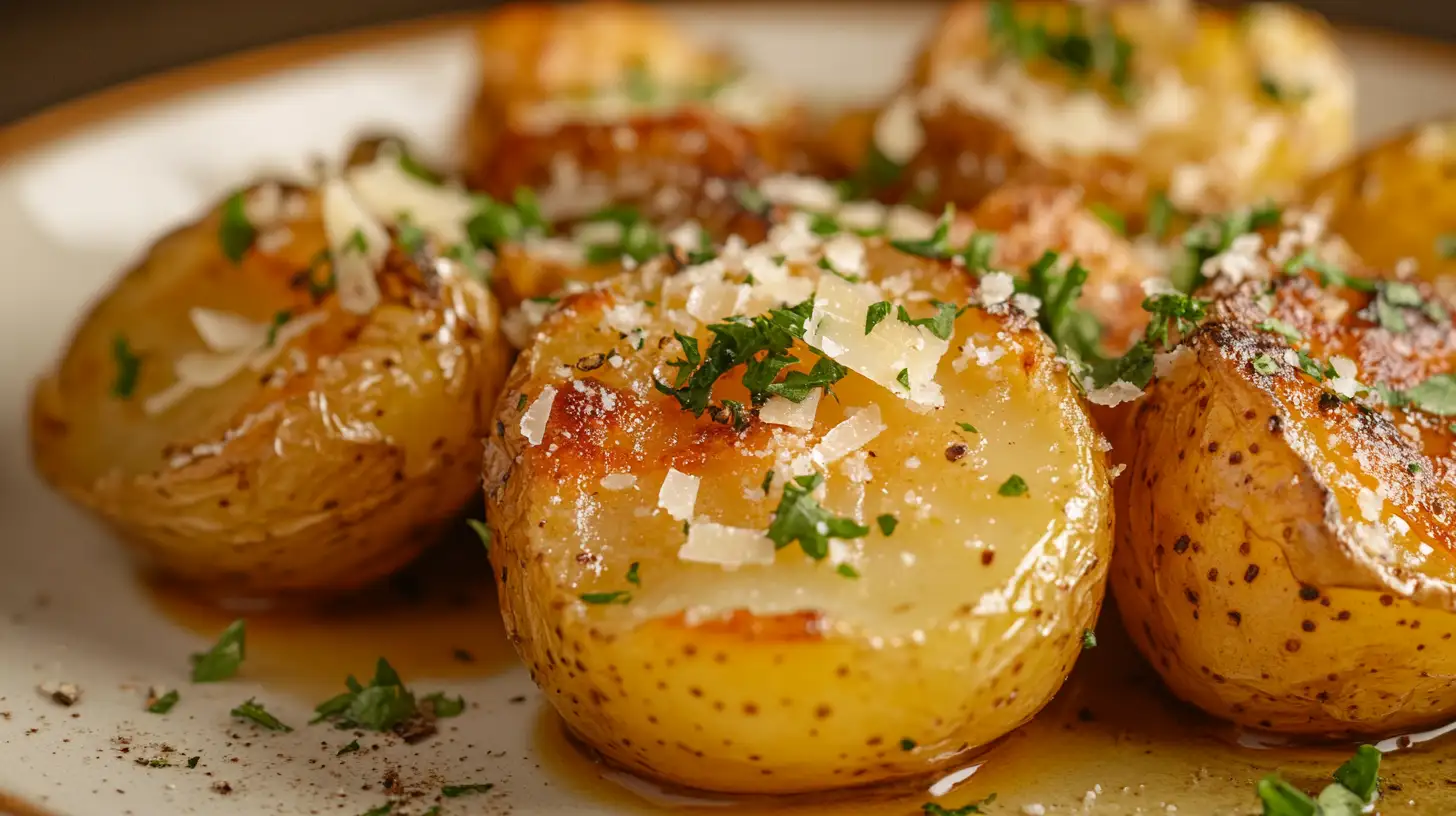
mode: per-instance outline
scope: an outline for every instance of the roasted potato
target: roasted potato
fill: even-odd
[[[512,371],[486,446],[485,476],[494,565],[506,627],[533,677],[576,734],[617,764],[672,783],[735,793],[811,791],[916,775],[953,765],[1031,717],[1061,685],[1097,613],[1111,537],[1110,490],[1103,449],[1061,361],[1034,325],[1012,305],[1010,276],[975,278],[947,262],[898,251],[879,238],[816,234],[802,213],[780,220],[766,242],[666,276],[662,264],[649,264],[557,303]]]
[[[1280,200],[1297,197],[1305,178],[1337,160],[1352,144],[1352,74],[1321,19],[1284,5],[1255,5],[1237,19],[1225,12],[1173,3],[1141,2],[1108,4],[1102,9],[1069,2],[988,2],[969,0],[952,5],[925,44],[904,87],[882,109],[855,171],[888,198],[973,205],[1006,180],[1075,184],[1140,225],[1151,195],[1164,190],[1179,209],[1205,214],[1268,198]],[[841,125],[847,133],[856,130],[855,119]]]
[[[230,198],[199,221],[165,236],[83,317],[57,368],[38,383],[30,416],[35,466],[53,486],[100,517],[149,563],[215,599],[336,592],[368,584],[413,559],[478,492],[479,443],[509,362],[495,301],[486,288],[441,251],[445,236],[418,233],[433,222],[449,235],[466,208],[447,191],[390,172],[387,164],[354,169],[317,190],[265,183]],[[379,209],[413,214],[416,234],[388,233]]]
[[[719,206],[724,180],[754,179],[767,171],[805,168],[804,114],[788,96],[746,75],[728,57],[700,45],[647,6],[598,0],[569,6],[517,4],[490,15],[477,30],[483,80],[466,132],[467,182],[499,198],[524,185],[540,190],[543,211],[553,220],[570,220],[611,204],[630,203],[645,210],[654,221],[698,219]]]
[[[1456,594],[1456,552],[1451,413],[1456,412],[1456,342],[1447,307],[1428,286],[1397,280],[1371,281],[1297,246],[1296,227],[1259,249],[1256,241],[1232,251],[1243,257],[1216,262],[1240,274],[1215,278],[1208,320],[1158,365],[1161,373],[1129,416],[1126,474],[1118,480],[1118,549],[1112,579],[1118,606],[1134,640],[1177,695],[1214,714],[1245,726],[1307,736],[1391,735],[1450,720],[1456,712]]]
[[[1339,234],[1370,264],[1392,269],[1408,258],[1416,261],[1415,273],[1425,280],[1434,281],[1447,294],[1456,293],[1456,118],[1424,124],[1365,151],[1312,182],[1305,196],[1315,208],[1327,211],[1332,230]]]

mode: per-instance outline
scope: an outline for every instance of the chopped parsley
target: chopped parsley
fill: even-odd
[[[1068,25],[1065,33],[1053,33],[1040,21],[1028,22],[1018,18],[1012,0],[996,0],[988,4],[988,33],[993,45],[1004,55],[1027,63],[1042,58],[1062,67],[1079,81],[1098,80],[1106,82],[1118,99],[1125,101],[1132,97],[1131,77],[1132,43],[1117,32],[1109,14],[1099,14],[1095,28],[1089,31],[1081,6],[1070,6],[1068,14]]]
[[[627,582],[635,586],[641,586],[639,571],[640,562],[632,562],[629,567],[626,576]]]
[[[1262,74],[1259,78],[1259,90],[1267,99],[1279,104],[1298,104],[1308,99],[1313,94],[1309,87],[1291,88],[1281,83],[1270,74]]]
[[[770,470],[765,473],[761,486],[762,490],[765,495],[769,493],[774,476],[774,472]]]
[[[647,104],[653,102],[658,93],[658,88],[642,59],[627,65],[622,76],[622,92],[633,102],[640,104]]]
[[[870,334],[877,325],[887,318],[891,311],[892,305],[886,301],[881,301],[871,305],[867,310],[865,325],[865,335]]]
[[[1298,343],[1304,338],[1300,332],[1287,322],[1274,318],[1268,318],[1255,326],[1260,330],[1281,336],[1291,343]]]
[[[421,698],[421,703],[428,703],[431,713],[438,718],[451,718],[459,716],[465,711],[466,703],[462,696],[457,696],[453,698],[448,697],[442,692],[433,692]]]
[[[253,244],[257,236],[257,229],[249,220],[246,212],[244,191],[238,191],[231,195],[222,205],[218,236],[219,244],[223,255],[235,264],[239,263]]]
[[[1028,490],[1028,486],[1025,480],[1019,475],[1013,474],[998,488],[998,495],[1005,497],[1018,497],[1027,494]]]
[[[899,743],[900,747],[902,751],[912,751],[917,747],[917,743],[912,739],[906,738],[902,738]]]
[[[1127,236],[1127,226],[1125,217],[1111,206],[1101,202],[1093,202],[1088,205],[1088,209],[1100,220],[1119,235]]]
[[[1437,255],[1444,259],[1456,259],[1456,233],[1447,233],[1437,237],[1435,244],[1435,250]]]
[[[467,519],[466,523],[477,536],[480,540],[484,548],[489,551],[491,547],[492,535],[491,531],[488,525],[481,520],[473,519]]]
[[[471,783],[473,784],[451,785],[442,786],[441,793],[445,798],[454,798],[467,795],[487,792],[493,789],[493,783]]]
[[[1092,629],[1084,629],[1081,638],[1082,648],[1084,651],[1093,649],[1097,647],[1098,643],[1095,633]]]
[[[599,264],[615,262],[625,257],[630,257],[638,264],[668,252],[667,244],[659,232],[635,208],[623,206],[612,206],[586,217],[587,222],[608,222],[617,224],[621,230],[619,240],[614,244],[599,244],[586,247],[585,256],[588,263]]]
[[[1342,764],[1332,775],[1334,781],[1323,789],[1317,797],[1312,797],[1274,773],[1259,780],[1256,791],[1262,803],[1264,816],[1358,816],[1374,799],[1379,786],[1378,772],[1381,758],[1380,752],[1371,745],[1361,745],[1351,759]]]
[[[1386,402],[1397,408],[1412,407],[1437,416],[1447,416],[1456,415],[1456,374],[1437,374],[1409,389],[1403,391],[1387,388],[1379,389]]]
[[[174,689],[150,701],[145,709],[150,713],[161,714],[167,714],[180,699],[179,692]]]
[[[223,632],[216,643],[206,652],[191,655],[192,670],[191,677],[192,681],[198,683],[221,681],[233,677],[246,656],[245,641],[245,620],[239,619],[231,623]]]
[[[1409,283],[1398,281],[1382,281],[1376,284],[1376,296],[1372,305],[1375,321],[1383,328],[1394,333],[1404,333],[1410,329],[1404,313],[1404,309],[1416,309],[1434,322],[1445,322],[1448,318],[1445,309],[1434,301],[1426,301],[1417,287]]]
[[[262,704],[257,703],[254,699],[250,699],[231,710],[230,714],[235,717],[249,720],[266,729],[281,732],[290,732],[294,729],[279,720],[273,715],[265,710]]]
[[[432,185],[440,185],[443,181],[443,177],[431,170],[412,155],[406,148],[404,144],[396,140],[393,143],[398,155],[398,166],[405,173],[419,180]]]
[[[897,320],[913,327],[925,327],[932,335],[941,340],[948,340],[953,330],[954,322],[960,311],[954,303],[936,302],[937,312],[933,317],[912,319],[904,306],[897,307]]]
[[[1156,191],[1150,197],[1145,229],[1147,234],[1155,240],[1161,241],[1167,234],[1171,227],[1173,219],[1179,214],[1164,191]]]
[[[898,524],[897,518],[890,514],[883,514],[876,517],[876,522],[883,535],[888,536],[892,535]]]
[[[910,387],[908,367],[897,372],[896,381],[898,383],[908,391]]]
[[[377,731],[389,731],[420,715],[415,696],[403,683],[399,675],[384,657],[377,660],[375,674],[368,686],[363,685],[351,674],[344,681],[348,690],[317,705],[311,724],[329,720],[340,729],[354,728]],[[433,694],[425,699],[444,701],[447,710],[455,703]],[[463,699],[457,702],[463,710]]]
[[[791,308],[770,310],[769,314],[752,318],[735,317],[707,326],[714,338],[705,352],[700,352],[697,340],[680,333],[676,335],[684,351],[684,359],[667,363],[678,370],[673,385],[654,380],[656,390],[674,397],[682,408],[700,417],[709,406],[713,386],[719,378],[739,365],[745,366],[742,382],[756,406],[773,396],[781,396],[794,402],[802,402],[814,388],[828,388],[848,373],[846,368],[822,355],[809,372],[791,371],[780,381],[776,381],[782,370],[800,361],[788,353],[795,340],[802,337],[804,324],[812,309],[812,298]]]
[[[630,592],[622,590],[615,591],[584,593],[579,596],[580,600],[586,603],[596,605],[609,605],[613,604],[624,605],[630,603],[632,597]]]
[[[361,747],[357,739],[355,739],[341,748],[336,752],[336,756],[342,756],[350,753],[354,753],[359,751]]]
[[[289,310],[281,310],[276,312],[271,319],[266,335],[265,342],[265,347],[270,348],[276,344],[278,331],[292,319],[292,312]]]
[[[1255,357],[1252,362],[1252,366],[1255,371],[1261,374],[1270,375],[1276,374],[1280,369],[1280,364],[1267,354],[1261,353]]]
[[[200,760],[200,756],[189,757],[186,763],[187,768],[191,769],[195,769]]]
[[[1017,281],[1017,290],[1035,297],[1041,302],[1037,320],[1043,329],[1066,359],[1076,362],[1095,360],[1101,327],[1091,314],[1075,307],[1089,273],[1075,258],[1063,272],[1057,268],[1062,265],[1060,254],[1048,250],[1029,268],[1027,279]]]
[[[896,239],[890,241],[891,246],[904,253],[926,258],[943,260],[951,258],[955,253],[949,242],[949,231],[954,215],[954,205],[947,205],[931,236],[924,239]]]
[[[522,187],[516,190],[513,204],[508,204],[483,195],[475,197],[477,209],[466,224],[466,232],[471,246],[495,250],[503,243],[521,241],[530,233],[547,234],[548,226],[541,214],[534,194],[530,189]]]
[[[395,241],[406,254],[416,255],[422,252],[428,243],[426,232],[413,222],[408,213],[401,213],[396,222]]]
[[[1414,475],[1424,472],[1423,466],[1419,463],[1412,462],[1407,465],[1408,472]]]
[[[947,808],[933,802],[923,803],[922,808],[922,816],[973,816],[984,813],[982,808],[992,804],[997,797],[994,793],[984,799],[956,808]]]
[[[979,433],[975,426],[966,422],[956,422],[957,426],[963,431],[970,433]]]
[[[1264,228],[1278,225],[1283,211],[1272,203],[1252,208],[1242,208],[1223,215],[1205,218],[1188,230],[1183,237],[1184,254],[1175,262],[1170,274],[1176,288],[1192,293],[1206,281],[1202,269],[1205,262],[1229,249],[1237,238]]]
[[[841,199],[845,201],[873,197],[875,193],[891,186],[901,178],[905,167],[886,157],[872,138],[867,143],[863,160],[851,178],[841,180],[837,184],[837,191]]]
[[[133,351],[125,335],[118,334],[113,338],[112,349],[112,356],[116,366],[116,372],[111,391],[114,396],[120,399],[129,399],[134,393],[139,377],[141,359]]]
[[[1283,270],[1286,275],[1296,275],[1308,268],[1316,272],[1323,287],[1333,286],[1348,288],[1355,291],[1369,293],[1378,290],[1378,282],[1368,279],[1350,276],[1342,269],[1319,258],[1312,249],[1306,249],[1285,263]]]
[[[836,573],[843,577],[851,579],[856,579],[860,578],[860,573],[851,565],[847,563],[841,563],[836,568]]]
[[[989,270],[992,256],[995,250],[997,239],[996,233],[985,231],[976,231],[969,240],[966,247],[961,254],[967,269],[974,272],[983,272]]]
[[[771,205],[766,196],[756,188],[744,186],[734,188],[733,194],[739,205],[749,212],[759,215],[765,215],[771,210]]]
[[[818,561],[828,556],[828,538],[848,539],[865,537],[871,528],[859,524],[850,518],[836,516],[824,508],[812,497],[812,493],[823,481],[823,475],[812,474],[797,477],[785,484],[782,496],[767,532],[768,537],[774,542],[776,549],[781,549],[796,541],[805,553]]]

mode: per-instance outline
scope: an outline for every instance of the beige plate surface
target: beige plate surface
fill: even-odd
[[[451,549],[400,587],[325,618],[249,612],[252,639],[246,671],[233,682],[193,688],[185,683],[188,653],[202,649],[227,620],[146,585],[99,528],[42,487],[26,460],[25,406],[31,382],[49,361],[85,302],[166,227],[194,215],[223,190],[265,170],[303,170],[312,155],[336,155],[356,132],[381,128],[402,132],[436,155],[447,156],[473,82],[474,62],[460,22],[447,20],[281,48],[143,82],[53,111],[0,133],[0,268],[8,293],[0,302],[0,646],[0,810],[65,814],[362,813],[401,792],[410,802],[395,813],[422,813],[444,783],[493,782],[487,795],[444,800],[442,813],[600,813],[649,810],[634,780],[610,780],[569,746],[505,644],[488,587],[437,584],[439,573],[488,575],[474,547]],[[1033,802],[1057,813],[1244,813],[1253,812],[1252,781],[1277,766],[1302,780],[1337,761],[1335,754],[1237,747],[1254,739],[1221,731],[1166,699],[1105,620],[1103,640],[1046,714],[966,771],[945,805],[998,792],[992,813],[1016,813]],[[675,11],[691,27],[741,52],[751,64],[821,100],[869,99],[890,87],[935,9],[925,4],[790,4],[696,5]],[[471,708],[433,738],[415,746],[364,736],[359,753],[334,756],[353,736],[306,723],[312,704],[334,693],[345,672],[367,673],[377,653],[389,656],[415,688],[464,694]],[[1358,67],[1364,140],[1456,104],[1456,55],[1419,43],[1351,33],[1344,40]],[[1392,759],[1384,813],[1456,812],[1456,768],[1443,764],[1449,742]],[[947,786],[862,796],[849,803],[791,806],[794,812],[912,814]],[[252,695],[299,729],[290,734],[261,733],[229,719],[228,709]],[[152,683],[182,687],[183,700],[167,717],[143,713],[143,697]],[[84,689],[80,704],[65,709],[36,691],[46,681],[72,681]],[[778,811],[784,805],[756,803],[733,812]],[[656,805],[684,800],[655,792]]]

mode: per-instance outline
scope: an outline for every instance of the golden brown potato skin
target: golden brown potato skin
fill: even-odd
[[[220,252],[218,211],[161,239],[84,317],[57,368],[36,387],[30,418],[35,465],[48,482],[104,520],[143,560],[213,598],[326,594],[362,586],[410,562],[477,493],[480,438],[508,363],[494,300],[480,284],[460,276],[427,273],[394,248],[379,279],[384,299],[369,316],[343,311],[332,294],[316,303],[299,275],[325,243],[316,196],[309,194],[307,212],[290,224],[294,240],[269,253],[255,245],[236,266]],[[218,387],[195,391],[170,409],[148,415],[143,401],[175,382],[171,362],[185,352],[205,350],[188,317],[193,307],[210,308],[265,322],[282,309],[297,316],[322,311],[327,318],[285,347],[266,372],[247,370]],[[113,339],[123,335],[142,362],[135,392],[126,400],[114,396]]]
[[[1112,580],[1119,607],[1134,640],[1176,694],[1214,714],[1246,726],[1287,733],[1326,736],[1385,736],[1448,721],[1456,711],[1456,600],[1455,496],[1450,418],[1341,401],[1325,385],[1281,362],[1273,375],[1252,369],[1260,354],[1280,362],[1290,345],[1279,336],[1255,328],[1271,316],[1301,332],[1314,360],[1345,356],[1359,364],[1359,381],[1405,388],[1456,368],[1456,339],[1450,327],[1405,310],[1412,331],[1395,335],[1361,314],[1371,296],[1297,277],[1275,282],[1270,305],[1263,281],[1249,281],[1213,307],[1210,320],[1184,343],[1185,352],[1131,413],[1129,469],[1117,483],[1119,542]]]
[[[1111,535],[1104,455],[1065,371],[1035,327],[1006,305],[963,312],[935,379],[945,388],[946,408],[917,413],[883,386],[852,372],[821,402],[811,431],[796,431],[752,418],[741,432],[685,411],[650,385],[675,357],[672,281],[646,267],[561,301],[512,370],[486,447],[487,516],[495,532],[492,552],[507,629],[536,681],[572,729],[615,764],[679,785],[740,793],[814,791],[919,775],[955,764],[1033,715],[1062,682],[1096,613]],[[829,466],[824,506],[872,521],[881,512],[900,518],[892,537],[871,531],[854,581],[788,548],[771,564],[730,571],[678,559],[684,526],[655,508],[669,466],[702,479],[694,517],[749,528],[766,528],[782,483],[759,487],[778,454],[816,443],[855,407],[881,410],[888,429],[867,446],[872,480],[858,488],[839,464]],[[913,290],[959,304],[974,297],[974,279],[945,263],[904,255],[871,238],[865,274],[874,281],[904,276]],[[640,351],[602,324],[610,309],[652,300],[641,326],[647,334]],[[531,445],[521,424],[548,385],[557,389],[539,444]],[[580,593],[630,590],[629,604],[588,605]],[[1031,482],[1027,496],[998,495],[998,485],[1014,470]],[[717,398],[744,399],[734,372],[717,384]],[[615,492],[601,482],[609,474],[633,474],[634,487]],[[984,363],[956,362],[971,341],[988,354]],[[998,611],[978,606],[988,597],[1024,599]],[[794,276],[818,276],[817,265],[794,263]],[[913,512],[918,495],[935,506],[923,516]],[[965,437],[955,422],[973,422],[980,433]],[[709,332],[700,324],[695,334],[705,349]],[[623,365],[601,364],[609,349]]]
[[[738,81],[738,68],[722,54],[703,48],[652,9],[640,4],[595,1],[568,6],[519,4],[492,14],[476,30],[485,78],[466,126],[466,182],[497,197],[509,197],[519,185],[606,188],[596,207],[612,203],[654,204],[668,212],[651,214],[655,221],[703,218],[692,209],[714,204],[719,198],[704,193],[703,180],[754,178],[769,170],[803,170],[808,166],[805,116],[800,108],[766,89],[761,95],[762,112],[744,118],[712,91]],[[560,113],[604,95],[618,102],[593,113]],[[634,97],[633,81],[649,82],[647,98]]]
[[[1328,210],[1331,229],[1342,236],[1367,263],[1391,269],[1407,258],[1417,261],[1416,274],[1427,281],[1436,281],[1446,295],[1456,291],[1456,247],[1442,253],[1442,237],[1456,235],[1456,147],[1456,117],[1423,124],[1376,145],[1311,182],[1305,197],[1313,207]]]
[[[1004,58],[990,39],[988,2],[967,0],[952,5],[930,34],[901,93],[916,96],[924,143],[884,194],[891,197],[926,196],[933,205],[948,201],[969,207],[1008,180],[1073,184],[1085,188],[1090,199],[1108,204],[1139,226],[1152,192],[1169,191],[1183,210],[1210,214],[1267,198],[1285,200],[1297,197],[1306,178],[1337,160],[1351,146],[1353,130],[1352,77],[1327,25],[1316,16],[1285,6],[1257,4],[1242,18],[1208,8],[1179,13],[1169,4],[1134,2],[1110,4],[1113,26],[1131,45],[1132,98],[1123,103],[1105,79],[1081,80],[1070,70],[1042,56],[1024,65]],[[1058,123],[1031,115],[1032,106],[1017,101],[1000,110],[985,101],[971,101],[974,89],[1003,88],[1024,81],[1052,98],[1046,117],[1069,117]],[[1046,0],[1013,4],[1020,22],[1040,21],[1053,31],[1066,31],[1071,3]],[[1260,84],[1276,62],[1310,74],[1310,88],[1291,88],[1288,98],[1275,99]],[[1135,144],[1118,145],[1100,115],[1128,122]],[[1097,118],[1084,114],[1105,101]],[[1034,134],[1055,133],[1060,139],[1044,140]],[[845,132],[855,131],[854,119],[844,122]],[[1071,93],[1088,83],[1093,93]]]

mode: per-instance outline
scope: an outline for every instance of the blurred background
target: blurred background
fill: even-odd
[[[8,123],[45,107],[140,76],[224,54],[315,34],[496,5],[485,0],[0,0],[0,123]],[[1456,0],[1302,0],[1300,4],[1320,11],[1339,23],[1456,42]],[[773,2],[769,0],[738,0],[746,4]],[[833,0],[821,0],[827,8],[837,5]]]

